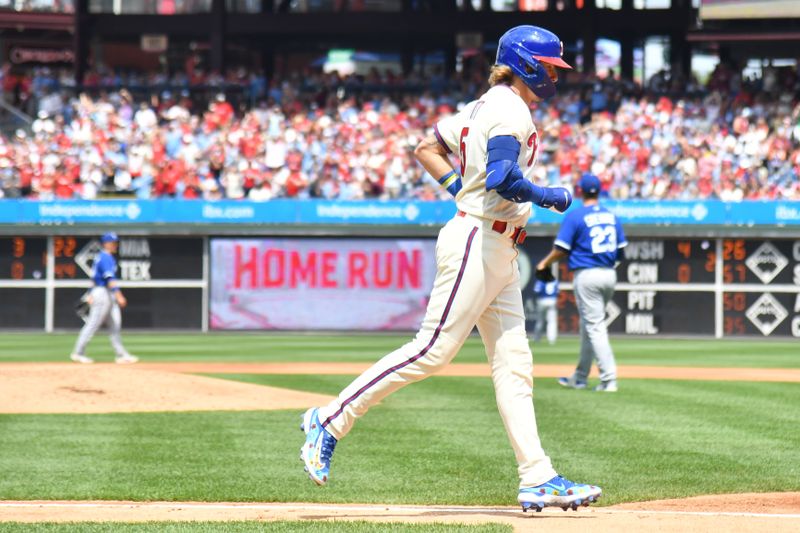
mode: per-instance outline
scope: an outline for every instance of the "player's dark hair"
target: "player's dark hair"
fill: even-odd
[[[598,192],[594,192],[582,191],[581,194],[583,199],[598,199],[599,197],[599,190]]]
[[[513,78],[514,74],[511,68],[505,65],[500,65],[494,64],[491,68],[488,82],[491,87],[502,84],[509,85],[513,82]]]

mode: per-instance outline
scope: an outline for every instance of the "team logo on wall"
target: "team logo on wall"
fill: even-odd
[[[607,328],[613,323],[615,319],[619,317],[621,313],[620,307],[613,301],[609,301],[605,309],[606,313],[605,323]]]
[[[96,255],[103,249],[101,243],[96,239],[92,239],[76,254],[74,259],[76,264],[83,270],[87,277],[92,277],[93,265]]]
[[[787,311],[774,296],[769,293],[764,293],[749,307],[745,313],[747,317],[759,330],[765,336],[770,335],[775,329],[788,315]]]
[[[763,283],[768,284],[785,268],[789,261],[783,254],[768,241],[765,241],[745,262],[748,267]]]

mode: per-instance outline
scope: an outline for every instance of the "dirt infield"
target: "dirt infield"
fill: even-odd
[[[89,365],[40,363],[42,364],[0,364],[0,413],[87,413],[246,410],[302,409],[317,405],[327,404],[332,398],[324,395],[192,375],[182,373],[108,364]]]
[[[522,513],[517,507],[466,507],[308,504],[300,503],[104,502],[56,502],[52,501],[0,502],[0,521],[51,522],[84,521],[125,522],[160,521],[305,520],[397,522],[416,523],[501,523],[513,525],[515,532],[539,531],[578,532],[638,532],[643,531],[682,532],[735,531],[739,532],[800,531],[800,493],[779,494],[741,494],[649,502],[604,508],[583,508],[576,512],[549,509],[541,513]],[[715,510],[731,508],[737,511]]]
[[[80,365],[72,363],[0,363],[0,413],[97,413],[216,410],[260,410],[299,409],[326,404],[331,400],[329,396],[199,376],[192,374],[302,374],[357,375],[370,366],[364,363],[144,363],[127,366],[108,364]],[[620,366],[619,373],[622,378],[800,382],[800,369],[704,368],[676,367]],[[488,364],[450,364],[439,375],[444,376],[489,377]],[[573,369],[571,365],[538,365],[533,369],[536,378],[549,378],[571,374]]]

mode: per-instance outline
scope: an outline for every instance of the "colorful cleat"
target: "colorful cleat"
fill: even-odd
[[[546,507],[561,507],[565,512],[570,508],[577,511],[578,507],[582,505],[586,506],[596,501],[602,494],[602,489],[596,486],[584,484],[578,484],[557,475],[547,482],[535,487],[521,488],[518,497],[518,502],[522,505],[523,513],[532,508],[539,512]]]
[[[326,484],[329,477],[331,458],[338,440],[323,428],[318,417],[318,408],[311,408],[304,414],[301,429],[306,435],[306,440],[300,451],[300,457],[311,480],[321,486]]]
[[[587,382],[578,380],[573,376],[568,377],[562,377],[557,380],[560,385],[569,388],[577,389],[582,390],[587,388]]]

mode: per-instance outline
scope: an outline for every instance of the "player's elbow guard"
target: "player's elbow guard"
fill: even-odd
[[[520,143],[513,136],[505,135],[491,138],[487,145],[486,187],[487,191],[495,190],[500,196],[509,201],[519,203],[536,201],[539,196],[536,186],[526,180],[517,162],[520,150]]]
[[[520,150],[520,143],[512,136],[505,135],[491,138],[487,146],[486,187],[487,191],[494,190],[504,199],[517,203],[531,202],[544,208],[551,208],[559,212],[564,212],[571,205],[572,195],[564,188],[549,188],[538,186],[525,179],[523,174],[517,162]]]
[[[487,144],[487,158],[485,187],[487,191],[495,190],[501,195],[515,182],[523,178],[522,173],[517,163],[520,147],[519,142],[512,136],[503,135],[491,138]]]
[[[516,203],[531,202],[537,203],[541,196],[541,187],[536,186],[524,178],[521,170],[516,162],[505,160],[500,160],[496,161],[490,161],[487,166],[486,190],[495,190],[499,195],[505,199]]]

